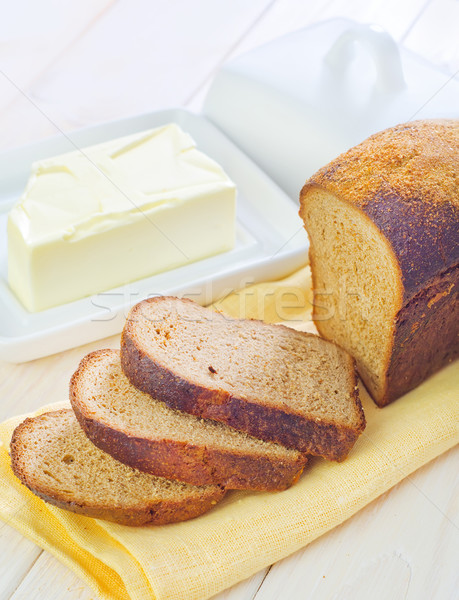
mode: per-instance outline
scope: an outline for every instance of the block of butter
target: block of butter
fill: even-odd
[[[174,124],[117,139],[35,163],[24,194],[8,215],[8,277],[10,286],[24,306],[31,312],[39,311],[113,288],[229,250],[234,246],[236,188],[220,166],[213,160],[197,150],[191,137]]]

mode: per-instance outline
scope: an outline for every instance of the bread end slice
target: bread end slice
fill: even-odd
[[[12,471],[34,494],[57,507],[87,516],[116,522],[124,525],[139,526],[149,524],[161,525],[190,519],[200,515],[212,508],[224,495],[224,490],[218,486],[196,487],[139,472],[119,462],[93,445],[84,434],[71,410],[66,409],[42,414],[38,417],[28,418],[15,429],[10,444]]]

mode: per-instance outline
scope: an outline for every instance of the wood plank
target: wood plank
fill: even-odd
[[[11,416],[29,412],[49,403],[68,400],[68,387],[70,378],[84,355],[99,348],[119,348],[119,335],[87,344],[65,352],[22,364],[12,364],[0,361],[0,421]]]
[[[402,3],[398,0],[379,0],[365,3],[361,0],[328,0],[327,2],[305,3],[294,0],[278,0],[263,16],[251,31],[238,46],[235,52],[240,53],[289,32],[303,28],[319,21],[335,18],[344,18],[354,20],[360,23],[373,23],[382,27],[390,33],[396,40],[400,40],[422,11],[427,0],[408,0]]]
[[[55,61],[28,89],[31,100],[38,106],[39,110],[25,98],[20,98],[0,114],[0,147],[5,148],[56,133],[56,128],[43,116],[42,111],[64,131],[94,123],[161,108],[182,105],[242,36],[251,24],[272,0],[234,0],[227,2],[223,11],[221,4],[212,0],[178,0],[158,3],[147,0],[120,0]],[[21,66],[26,61],[19,51],[18,42],[13,41],[10,52]],[[24,87],[25,83],[20,77],[19,84]]]
[[[44,0],[40,2],[30,2],[30,0],[17,0],[9,4],[8,10],[0,21],[0,151],[6,148],[21,145],[42,137],[56,133],[55,129],[34,105],[39,106],[40,99],[33,89],[34,83],[40,80],[45,75],[48,68],[69,48],[108,10],[115,0],[72,0],[65,2],[56,2],[56,0]]]
[[[370,2],[365,2],[361,0],[330,0],[326,2],[299,2],[295,0],[278,0],[264,12],[247,34],[233,50],[227,58],[229,60],[252,49],[290,32],[309,26],[319,21],[335,18],[345,18],[354,20],[360,23],[373,23],[382,27],[392,35],[397,41],[401,40],[412,24],[422,12],[427,0],[408,0],[402,3],[397,0],[381,0]],[[188,102],[187,106],[196,111],[200,111],[211,82],[210,77]],[[305,57],[305,60],[313,60],[314,57]]]
[[[5,586],[3,577],[0,577],[1,584],[0,595],[1,600],[9,599],[14,600],[59,600],[84,600],[95,599],[94,592],[72,572],[46,551],[42,551],[32,544],[38,551],[35,564],[31,563],[28,569],[23,571],[9,587]],[[213,597],[212,600],[251,600],[255,595],[267,573],[269,569],[265,569],[248,579]]]
[[[459,448],[455,448],[419,470],[344,523],[298,552],[273,566],[256,596],[256,600],[272,600],[280,598],[291,600],[305,598],[305,590],[310,598],[326,598],[344,600],[384,600],[389,599],[419,600],[423,598],[458,598],[459,581],[457,567],[459,552],[459,475],[458,468]]]
[[[403,42],[405,46],[451,74],[459,74],[459,51],[458,47],[459,31],[459,2],[455,0],[432,0],[409,31]]]
[[[70,47],[97,18],[112,4],[113,0],[82,0],[64,3],[53,0],[42,0],[38,2],[30,2],[30,0],[16,0],[8,4],[8,9],[3,12],[0,22],[0,68],[4,75],[0,77],[0,110],[3,111],[20,93],[7,77],[22,89],[28,89],[66,48]]]
[[[269,572],[269,568],[260,571],[248,579],[237,584],[215,596],[213,596],[211,600],[252,600],[256,595],[264,580]]]
[[[44,550],[40,556],[9,600],[97,600],[97,597],[93,591],[71,571]]]
[[[42,550],[32,542],[25,538],[18,532],[4,523],[0,522],[0,553],[2,557],[0,561],[0,599],[6,599],[10,597],[19,586],[42,552]]]
[[[420,0],[367,2],[352,0],[348,2],[300,3],[290,0],[254,3],[230,2],[237,14],[229,15],[230,25],[220,24],[228,6],[205,12],[206,2],[193,2],[193,8],[173,11],[172,3],[150,3],[145,12],[142,3],[123,0],[112,22],[106,16],[72,46],[72,40],[61,38],[68,49],[57,62],[46,60],[34,38],[45,25],[30,17],[29,32],[20,21],[7,37],[10,20],[6,19],[0,24],[1,62],[4,50],[16,52],[13,59],[28,62],[22,74],[32,73],[31,87],[32,99],[44,107],[51,116],[69,128],[137,111],[139,106],[153,108],[187,101],[223,60],[317,19],[343,15],[365,21],[378,21],[399,39],[406,35],[407,46],[433,60],[435,52],[448,68],[451,43],[456,37],[455,30],[457,2],[450,0],[434,0],[423,13],[425,2]],[[430,502],[405,481],[339,528],[272,568],[256,597],[294,600],[310,596],[337,598],[379,598],[367,592],[376,585],[393,599],[406,590],[408,598],[454,598],[459,582],[451,577],[457,565],[451,562],[458,553],[457,532],[448,520],[438,515]],[[38,556],[38,561],[16,591],[14,599],[87,599],[95,596],[65,567],[12,530],[7,537],[0,536],[0,550],[5,558],[0,563],[0,598],[7,598]],[[0,418],[30,410],[45,403],[66,398],[69,376],[85,353],[98,347],[117,345],[117,337],[98,342],[58,355],[23,365],[0,364]],[[453,486],[453,477],[457,475],[457,451],[452,451],[410,477],[449,517],[457,519],[457,483]],[[22,98],[16,98],[0,116],[0,146],[4,147],[53,133],[53,126]],[[266,572],[262,572],[217,596],[219,600],[247,600],[253,596]],[[97,6],[97,0],[64,3],[79,8]],[[59,50],[48,29],[45,52]],[[80,21],[69,12],[67,36],[73,35],[73,27]],[[135,26],[145,14],[138,42]],[[194,30],[188,26],[196,21],[194,11],[203,18]],[[195,95],[190,106],[199,108],[201,100]],[[13,36],[14,31],[27,36],[21,41]],[[13,2],[20,13],[24,6]],[[156,40],[147,40],[149,31]],[[419,20],[410,28],[417,15]]]

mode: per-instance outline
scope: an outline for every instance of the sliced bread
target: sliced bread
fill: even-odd
[[[119,462],[93,445],[85,435],[71,410],[66,409],[42,414],[37,417],[27,419],[15,429],[11,443],[11,460],[14,473],[32,492],[53,505],[87,516],[104,519],[127,525],[162,524],[186,520],[201,515],[217,503],[226,492],[219,486],[196,487],[139,472]]]
[[[260,321],[235,319],[202,307],[189,300],[170,297],[155,297],[138,303],[130,312],[122,334],[121,349],[122,368],[134,386],[175,408],[201,417],[220,421],[262,439],[279,443],[304,453],[322,456],[334,460],[343,460],[366,425],[359,399],[355,364],[350,355],[336,345],[317,336],[297,331],[281,325],[269,325]]]
[[[361,377],[378,405],[384,406],[406,393],[442,367],[459,357],[459,119],[414,121],[379,132],[343,154],[317,172],[303,187],[300,198],[300,212],[310,239],[310,259],[315,300],[313,316],[320,334],[340,345],[354,356]]]
[[[218,484],[230,489],[282,490],[288,487],[299,478],[307,459],[299,452],[273,443],[260,440],[220,423],[202,419],[170,408],[164,403],[136,389],[125,376],[121,368],[119,350],[100,350],[86,356],[73,376],[70,385],[70,400],[78,421],[93,443],[119,460],[142,471],[172,479],[178,479],[195,485]]]

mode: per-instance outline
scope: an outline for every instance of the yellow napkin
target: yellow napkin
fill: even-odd
[[[457,362],[442,370],[418,388],[384,409],[377,409],[362,387],[361,393],[368,426],[346,461],[338,464],[315,458],[298,483],[288,490],[276,493],[232,492],[209,513],[191,521],[159,527],[130,528],[75,515],[46,504],[31,493],[14,478],[9,465],[8,444],[13,428],[24,417],[12,419],[0,425],[0,478],[0,517],[39,545],[52,553],[91,585],[101,598],[144,600],[204,600],[295,551],[342,522],[411,473],[459,442],[459,366]],[[234,294],[217,303],[215,307],[235,315],[264,318],[269,321],[283,320],[294,326],[310,329],[310,276],[307,267],[282,281],[255,286]]]

